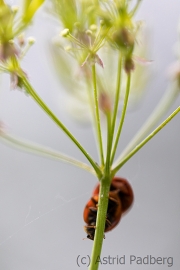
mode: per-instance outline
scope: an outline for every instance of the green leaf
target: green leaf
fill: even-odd
[[[24,13],[23,20],[25,23],[29,23],[32,18],[41,5],[43,4],[45,0],[26,0],[24,3]]]

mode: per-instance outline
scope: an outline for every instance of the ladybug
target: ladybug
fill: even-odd
[[[105,224],[105,228],[104,232],[107,232],[113,229],[119,222],[121,218],[122,214],[124,214],[131,206],[133,202],[134,197],[133,192],[131,186],[126,179],[117,177],[114,177],[112,180],[109,193],[109,199],[106,218]],[[96,225],[96,221],[98,208],[97,208],[99,196],[100,184],[98,184],[95,188],[92,195],[91,199],[88,202],[85,207],[83,216],[84,220],[87,224],[84,228],[84,229],[87,234],[87,238],[93,240],[94,240],[95,231]]]

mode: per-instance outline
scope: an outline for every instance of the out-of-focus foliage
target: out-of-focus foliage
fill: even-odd
[[[24,5],[22,17],[23,22],[27,24],[28,23],[31,21],[34,15],[38,9],[44,2],[46,0],[24,0]]]
[[[122,99],[125,91],[126,78],[125,74],[133,71],[130,100],[137,101],[141,95],[146,81],[147,73],[144,67],[146,54],[145,35],[142,22],[135,22],[132,17],[133,11],[133,7],[126,1],[94,1],[84,0],[78,1],[72,0],[62,1],[52,0],[49,10],[58,20],[62,34],[54,38],[54,42],[51,46],[51,53],[55,69],[61,82],[69,95],[67,107],[69,107],[74,116],[81,117],[86,121],[90,111],[92,95],[92,90],[91,63],[98,63],[97,72],[98,93],[104,92],[110,97],[113,104],[115,95],[118,59],[120,53],[123,59],[123,73],[121,85],[122,93],[120,98]]]
[[[4,0],[0,0],[0,71],[10,73],[11,81],[11,87],[14,88],[18,87],[22,87],[20,78],[17,73],[21,70],[20,62],[30,46],[33,44],[32,39],[27,42],[24,38],[22,32],[29,24],[32,20],[36,12],[45,0],[23,0],[23,7],[20,11],[17,6],[10,7]]]

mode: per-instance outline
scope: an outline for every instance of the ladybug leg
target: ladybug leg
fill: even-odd
[[[110,192],[113,192],[111,193],[118,194],[121,190],[120,189],[116,189]]]
[[[119,204],[118,200],[114,198],[109,196],[109,198],[110,200],[115,202],[115,203]]]
[[[90,225],[84,226],[86,228],[92,228],[96,229],[96,226]]]
[[[106,221],[108,224],[109,225],[113,224],[107,219],[107,218],[106,216]]]
[[[89,207],[89,210],[93,212],[97,212],[97,208],[95,207]]]

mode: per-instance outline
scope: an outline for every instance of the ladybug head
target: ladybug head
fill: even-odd
[[[84,226],[84,229],[87,234],[87,238],[91,240],[94,240],[95,230],[95,223],[93,223],[90,225]]]

